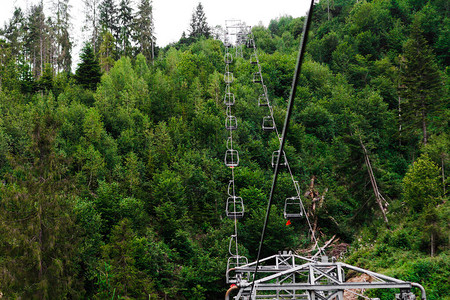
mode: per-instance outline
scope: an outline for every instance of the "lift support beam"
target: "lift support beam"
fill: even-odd
[[[340,262],[329,262],[327,257],[322,257],[321,262],[313,259],[296,255],[289,252],[284,252],[260,260],[257,274],[262,277],[252,281],[255,271],[255,262],[234,269],[237,280],[236,284],[238,293],[233,299],[286,299],[329,300],[344,300],[344,291],[350,291],[372,289],[400,289],[400,294],[396,294],[396,300],[415,300],[416,296],[411,292],[412,286],[421,289],[421,300],[426,300],[425,289],[419,284],[404,281]],[[353,276],[365,274],[371,277],[372,282],[346,282],[346,277],[349,273]],[[252,289],[252,295],[249,294]]]

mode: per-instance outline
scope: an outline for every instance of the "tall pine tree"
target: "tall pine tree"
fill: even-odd
[[[152,0],[141,0],[139,5],[137,14],[135,18],[135,33],[134,38],[138,46],[139,52],[143,54],[148,60],[154,60],[154,44],[155,40],[154,33],[154,23],[152,11]]]
[[[11,19],[5,26],[3,33],[4,37],[8,40],[10,46],[11,54],[17,58],[22,55],[24,55],[23,50],[23,46],[25,35],[25,16],[20,8],[16,8]]]
[[[130,0],[121,0],[119,8],[118,17],[119,33],[120,31],[119,38],[117,41],[119,47],[119,51],[121,55],[126,56],[130,56],[132,49],[131,41],[132,37],[132,25],[134,20],[133,18],[132,9],[130,5]]]
[[[103,72],[109,72],[109,70],[113,67],[114,63],[115,49],[115,40],[112,34],[108,31],[107,31],[103,34],[102,38],[102,42],[100,46],[99,53],[99,60],[101,68]]]
[[[103,34],[104,32],[109,31],[113,36],[117,40],[119,36],[118,15],[118,11],[116,6],[113,0],[103,0],[99,6],[99,12],[100,16],[99,21]]]
[[[47,30],[46,25],[43,4],[41,3],[38,5],[32,6],[30,13],[27,19],[27,32],[25,40],[25,46],[26,50],[29,55],[29,60],[31,63],[33,75],[37,78],[42,74],[44,68],[45,60],[45,44]]]
[[[206,20],[206,16],[204,12],[202,4],[199,1],[199,3],[192,15],[189,32],[190,32],[189,38],[199,39],[202,36],[209,38],[211,34],[211,30]]]
[[[419,20],[416,18],[411,27],[411,34],[404,46],[404,51],[400,68],[400,86],[399,93],[403,103],[402,107],[403,117],[413,127],[420,127],[423,135],[423,143],[427,144],[428,136],[427,128],[430,115],[439,108],[442,102],[442,80],[432,51],[422,33]]]
[[[69,0],[53,0],[53,6],[55,25],[55,31],[57,47],[56,52],[56,64],[58,72],[62,70],[66,72],[70,72],[72,63],[72,42],[70,38],[70,9]]]
[[[83,27],[83,31],[88,33],[90,36],[91,44],[95,53],[99,42],[99,14],[98,12],[99,0],[83,0],[84,6],[85,19],[85,23]]]
[[[75,78],[77,82],[86,88],[93,90],[95,90],[96,86],[100,82],[101,74],[100,66],[98,61],[95,56],[93,48],[88,42],[82,50],[82,52],[80,55],[81,61],[78,65],[78,67],[75,74]]]

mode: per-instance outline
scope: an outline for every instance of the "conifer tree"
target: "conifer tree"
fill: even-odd
[[[27,32],[25,40],[25,47],[28,54],[29,52],[29,59],[31,62],[33,75],[37,78],[42,74],[45,62],[44,57],[45,50],[44,48],[45,44],[46,32],[46,28],[45,17],[42,2],[41,4],[32,7],[29,15],[27,19]]]
[[[192,38],[196,39],[201,37],[202,36],[209,38],[211,34],[211,30],[208,25],[201,1],[199,3],[192,15],[189,32],[191,32],[190,33],[189,37]]]
[[[103,0],[99,6],[99,24],[103,32],[109,31],[113,36],[117,40],[119,36],[118,17],[118,11],[115,5],[114,0]]]
[[[121,0],[119,10],[118,17],[119,33],[120,31],[118,42],[120,51],[120,55],[129,56],[131,55],[132,46],[131,48],[132,28],[133,20],[132,9],[130,5],[130,0]]]
[[[52,64],[47,63],[44,68],[43,74],[41,76],[38,81],[38,82],[40,89],[48,93],[50,91],[53,89],[53,69],[51,65]]]
[[[436,64],[434,55],[422,33],[418,19],[416,18],[412,25],[410,38],[406,42],[404,46],[404,51],[400,68],[400,86],[399,93],[403,101],[402,111],[404,119],[408,120],[413,127],[421,127],[423,136],[423,143],[426,144],[428,139],[427,125],[429,121],[429,115],[439,108],[442,101],[442,81]]]
[[[25,35],[25,17],[20,7],[15,9],[13,16],[3,30],[3,34],[9,43],[11,51],[11,55],[16,56],[17,58],[21,55],[24,55],[23,46]]]
[[[80,56],[81,60],[76,71],[75,76],[76,81],[83,86],[92,90],[95,90],[97,83],[100,83],[101,73],[100,66],[96,58],[91,44],[87,43],[84,47]]]
[[[154,33],[154,23],[152,11],[152,0],[141,0],[139,5],[137,14],[135,18],[135,32],[134,39],[138,46],[139,52],[143,54],[148,60],[153,60],[154,56],[154,44],[155,40]]]
[[[11,164],[15,170],[8,178],[7,183],[0,184],[0,206],[2,210],[0,217],[0,251],[2,258],[0,262],[0,291],[5,294],[7,298],[16,299],[43,299],[76,298],[81,297],[81,289],[75,267],[78,238],[77,229],[71,213],[72,207],[70,196],[70,180],[68,174],[67,162],[59,155],[55,153],[54,148],[57,131],[58,123],[50,111],[45,111],[37,114],[33,122],[34,124],[31,134],[31,144],[27,151],[27,160],[17,154],[12,157]]]
[[[107,31],[103,34],[102,38],[102,42],[100,46],[99,53],[99,58],[101,69],[103,72],[107,72],[111,69],[114,64],[114,48],[115,40],[112,34],[108,31]]]
[[[70,9],[69,0],[53,0],[53,10],[55,14],[54,18],[55,20],[55,37],[57,45],[56,54],[56,65],[57,71],[61,71],[70,72],[72,63],[72,42],[70,39],[70,15],[69,11]]]
[[[98,22],[99,24],[99,14],[98,12],[99,0],[83,0],[84,6],[85,20],[85,24],[82,31],[90,33],[90,42],[93,48],[94,54],[96,51],[98,43],[99,27]]]

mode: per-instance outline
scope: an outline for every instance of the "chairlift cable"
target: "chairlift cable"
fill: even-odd
[[[319,249],[319,253],[324,251],[318,246],[318,241],[312,228],[312,226],[302,201],[301,200],[300,190],[293,174],[293,172],[286,156],[284,154],[285,158],[285,164],[287,168],[296,191],[297,197],[300,201],[299,200],[300,206],[300,211],[306,219],[313,242],[314,240],[315,247],[317,246]],[[266,90],[264,91],[270,116],[273,121],[273,129],[279,141],[280,141],[280,134],[276,125],[276,124],[273,112],[273,108],[271,104]],[[253,42],[253,47],[254,53],[252,54],[255,59],[258,66],[258,70],[261,75],[261,83],[264,88],[265,86],[263,77],[261,71],[262,70],[259,61],[257,53],[256,44],[254,41],[254,35],[250,32],[250,38]]]
[[[234,79],[233,74],[230,70],[230,65],[233,59],[232,55],[229,51],[230,43],[228,43],[228,36],[226,35],[225,55],[224,59],[226,64],[225,69],[224,80],[226,84],[225,90],[224,103],[226,106],[226,115],[225,126],[229,133],[226,146],[227,150],[225,156],[225,164],[231,168],[231,179],[228,188],[228,198],[226,204],[226,211],[227,217],[234,219],[234,234],[230,237],[229,248],[229,252],[230,256],[227,263],[227,271],[226,273],[227,283],[236,283],[238,278],[232,278],[230,281],[230,273],[234,268],[249,263],[245,257],[239,255],[238,232],[237,219],[244,216],[244,208],[242,198],[236,196],[235,183],[235,173],[234,168],[238,166],[239,162],[239,158],[237,150],[234,149],[233,138],[233,130],[237,129],[237,119],[233,116],[232,107],[235,102],[235,98],[230,86]],[[230,204],[234,207],[230,211]]]
[[[283,128],[282,135],[280,142],[279,153],[275,167],[272,184],[267,207],[265,219],[263,227],[255,266],[255,270],[250,292],[250,298],[252,294],[254,287],[259,264],[262,246],[264,241],[265,233],[267,226],[275,188],[277,179],[281,156],[282,156],[287,130],[289,126],[289,123],[298,82],[298,78],[300,73],[308,34],[311,20],[311,16],[313,11],[314,0],[311,0],[310,7],[309,11],[306,18],[303,30],[296,67],[294,74],[285,120]],[[319,251],[321,250],[319,246]]]

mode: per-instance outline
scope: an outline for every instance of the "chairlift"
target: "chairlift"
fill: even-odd
[[[232,196],[227,198],[226,209],[226,216],[232,219],[239,219],[243,217],[244,215],[244,207],[243,200],[241,197],[233,196]]]
[[[235,103],[235,98],[234,93],[228,92],[229,93],[225,93],[224,98],[224,104],[228,106],[234,105]]]
[[[233,93],[231,93],[231,89],[230,84],[227,84],[225,90],[224,100],[224,104],[228,106],[234,105],[235,101],[235,98]]]
[[[274,120],[272,116],[265,116],[264,118],[263,116],[262,129],[265,131],[270,131],[275,129],[275,124]]]
[[[247,48],[254,48],[254,41],[251,37],[249,40],[248,38],[247,44]]]
[[[239,164],[239,155],[237,150],[233,149],[227,149],[225,154],[224,161],[224,162],[227,167],[233,168],[238,166]]]
[[[262,83],[262,77],[260,72],[255,72],[253,75],[253,83]]]
[[[272,157],[272,163],[271,161],[272,167],[275,167],[277,163],[277,161],[279,154],[279,150],[277,150],[273,152]],[[280,158],[280,162],[279,166],[282,167],[286,166],[287,164],[286,156],[283,150],[283,155],[281,159]]]
[[[296,196],[297,197],[290,197],[285,200],[284,211],[284,218],[287,219],[291,219],[302,218],[303,216],[302,206],[300,197]]]
[[[233,284],[238,282],[237,277],[235,270],[238,267],[240,267],[248,264],[248,259],[244,256],[236,255],[232,255],[234,256],[229,257],[227,263],[226,280],[227,284]],[[246,275],[249,277],[249,274]]]
[[[234,80],[233,73],[231,72],[225,72],[224,76],[224,80],[226,84],[231,84]]]
[[[266,85],[263,85],[263,92],[258,98],[258,106],[269,106],[269,102],[268,98],[267,89]]]
[[[258,62],[259,62],[257,57],[256,54],[251,54],[250,59],[250,63],[253,64],[258,64]]]
[[[229,64],[233,62],[233,58],[231,53],[227,52],[224,57],[224,60],[226,64]]]
[[[232,115],[228,116],[227,115],[225,122],[225,128],[228,130],[233,130],[237,129],[237,120],[235,116],[230,116]]]
[[[267,106],[269,105],[268,100],[266,96],[266,94],[261,94],[258,98],[258,106]]]

